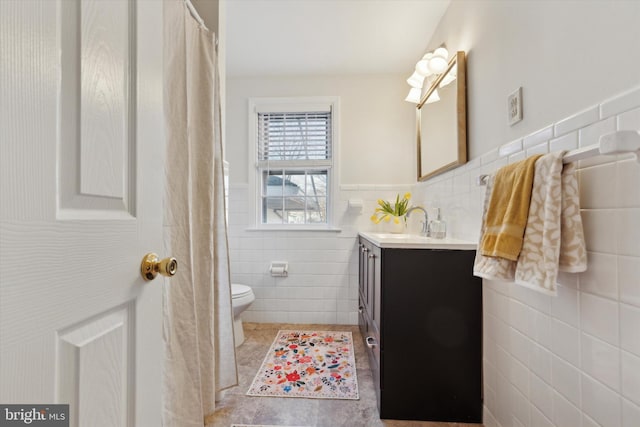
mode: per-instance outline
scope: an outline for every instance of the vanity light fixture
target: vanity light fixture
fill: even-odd
[[[421,98],[423,86],[426,78],[435,74],[439,74],[445,71],[448,65],[448,50],[442,45],[432,52],[428,52],[417,62],[414,73],[406,81],[412,88],[404,101],[415,103],[419,103]],[[430,98],[429,103],[438,101],[439,99],[437,92]],[[442,84],[441,87],[453,81],[455,77]]]
[[[428,104],[436,102],[440,100],[440,99],[437,88],[436,90],[435,88],[434,90],[427,100],[426,100],[425,104]]]
[[[421,101],[420,100],[422,93],[422,88],[420,87],[412,87],[408,95],[405,99],[405,101],[417,104]]]
[[[433,56],[433,53],[426,53],[421,60],[417,62],[415,69],[417,73],[423,76],[427,76],[433,73],[430,67],[430,62]]]
[[[407,79],[407,83],[412,87],[415,88],[422,88],[424,82],[425,76],[420,74],[416,71]]]
[[[434,74],[439,74],[446,70],[448,63],[448,53],[447,49],[443,47],[439,47],[439,48],[435,50],[432,56],[429,61],[428,66],[430,71]]]
[[[452,82],[456,80],[457,74],[457,64],[451,68],[451,69],[445,76],[442,80],[439,85],[440,88],[444,87]]]

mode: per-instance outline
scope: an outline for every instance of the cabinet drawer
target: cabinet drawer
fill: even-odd
[[[370,318],[369,321],[367,333],[364,337],[366,347],[370,362],[370,365],[375,377],[377,372],[379,376],[380,369],[381,353],[380,338],[379,334],[376,329],[373,325]]]
[[[377,402],[379,412],[381,409],[381,390],[384,388],[382,384],[382,374],[381,370],[382,368],[381,359],[382,355],[380,343],[380,336],[377,329],[369,318],[368,332],[365,338],[366,349],[372,374],[372,377],[376,394]]]

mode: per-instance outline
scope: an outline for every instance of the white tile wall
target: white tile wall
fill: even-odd
[[[581,411],[576,406],[571,403],[560,394],[556,392],[553,392],[553,421],[556,426],[580,426]]]
[[[402,186],[345,185],[340,190],[336,206],[337,226],[341,228],[341,232],[300,231],[255,231],[250,210],[250,195],[247,185],[231,185],[229,193],[229,239],[232,282],[251,286],[257,299],[242,316],[245,321],[264,322],[339,324],[357,324],[358,282],[357,232],[377,227],[369,219],[378,198],[391,199],[410,190],[410,185]],[[288,277],[271,277],[269,270],[271,261],[286,261],[290,264]],[[349,211],[347,204],[349,199],[363,199],[364,206],[361,212]]]
[[[560,274],[558,297],[549,297],[512,284],[484,281],[484,422],[486,426],[625,427],[640,426],[640,165],[628,155],[598,157],[580,162],[579,169],[581,205],[589,260],[588,270],[580,274]],[[510,141],[462,167],[418,185],[413,190],[417,200],[430,207],[440,207],[456,238],[478,239],[484,188],[475,186],[476,177],[535,153],[573,149],[596,143],[601,134],[615,130],[631,129],[640,130],[640,86],[516,140]]]
[[[624,412],[622,416],[623,420],[623,427],[629,427],[636,426],[640,417],[640,406],[636,405],[625,399],[623,399],[622,403],[623,407],[622,411]]]
[[[627,156],[601,156],[580,163],[581,201],[590,268],[580,275],[560,274],[558,297],[551,297],[507,283],[484,281],[484,422],[486,426],[624,427],[637,426],[640,418],[640,239],[640,165]],[[232,281],[252,285],[257,298],[244,317],[247,321],[272,322],[357,323],[357,257],[355,252],[357,231],[372,229],[369,217],[378,198],[387,198],[412,190],[415,202],[431,209],[440,207],[453,237],[478,240],[484,188],[475,185],[475,178],[533,153],[572,149],[596,143],[601,133],[617,129],[640,129],[640,87],[627,92],[495,149],[454,170],[414,186],[345,185],[341,188],[337,210],[342,233],[246,231],[251,225],[248,188],[232,184],[230,192],[230,240]],[[289,260],[291,274],[286,278],[272,278],[268,271],[269,262]],[[364,199],[364,210],[357,215],[346,210],[349,198]]]

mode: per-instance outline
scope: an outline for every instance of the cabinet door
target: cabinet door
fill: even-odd
[[[369,306],[370,314],[373,324],[379,334],[380,330],[381,320],[381,307],[382,303],[381,296],[381,285],[382,277],[381,273],[382,259],[382,249],[373,245],[370,255],[369,262],[374,265],[370,268],[369,297],[370,304]]]
[[[366,297],[367,307],[369,311],[370,316],[373,316],[373,309],[374,305],[373,296],[373,290],[376,273],[375,268],[378,263],[379,259],[376,259],[376,255],[374,251],[374,247],[368,247],[365,256],[367,260],[367,273],[366,277],[367,281],[366,286]]]
[[[384,302],[384,326],[382,342],[383,361],[382,372],[383,393],[382,418],[415,419],[456,422],[480,422],[482,411],[481,389],[482,355],[481,351],[482,323],[482,295],[481,280],[471,275],[475,252],[467,251],[385,249],[382,274]],[[409,346],[413,355],[420,355],[420,368],[407,382],[406,374]]]
[[[368,262],[367,255],[368,249],[366,245],[364,240],[361,239],[358,247],[359,259],[359,291],[366,308],[367,302],[367,294]]]

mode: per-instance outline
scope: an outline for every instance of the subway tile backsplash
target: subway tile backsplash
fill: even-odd
[[[640,165],[628,155],[600,157],[580,162],[578,171],[589,264],[585,274],[559,274],[559,295],[551,297],[508,283],[484,280],[484,426],[626,427],[636,426],[640,415],[640,266]],[[257,301],[245,312],[244,320],[257,322],[326,323],[357,324],[357,231],[375,229],[369,218],[378,198],[388,199],[412,190],[414,203],[426,207],[431,215],[440,207],[452,237],[476,241],[479,235],[485,187],[476,186],[476,178],[534,153],[573,149],[596,143],[600,134],[618,129],[640,129],[640,91],[638,87],[514,140],[471,160],[465,165],[422,183],[392,186],[351,184],[341,186],[336,210],[341,233],[314,232],[309,233],[251,231],[247,185],[232,185],[230,195],[230,240],[232,281],[253,286]],[[267,269],[273,260],[290,261],[290,273],[288,278],[272,278]],[[349,212],[347,202],[351,197],[364,200],[362,213]]]
[[[502,282],[484,281],[484,358],[485,426],[578,426],[625,427],[639,424],[640,406],[640,324],[640,165],[628,155],[598,156],[579,163],[579,172],[581,204],[589,262],[587,271],[580,274],[560,274],[558,297],[543,296],[531,290]],[[480,158],[481,164],[466,165],[427,182],[418,184],[414,190],[417,200],[427,206],[440,207],[456,238],[478,240],[484,187],[475,187],[474,182],[477,175],[494,171],[506,164],[523,159],[531,154],[573,149],[597,143],[600,135],[616,130],[640,130],[640,87],[634,89],[545,127],[518,140],[508,142]],[[453,184],[463,175],[469,175],[469,188]],[[529,374],[528,389],[523,377],[523,365]]]

